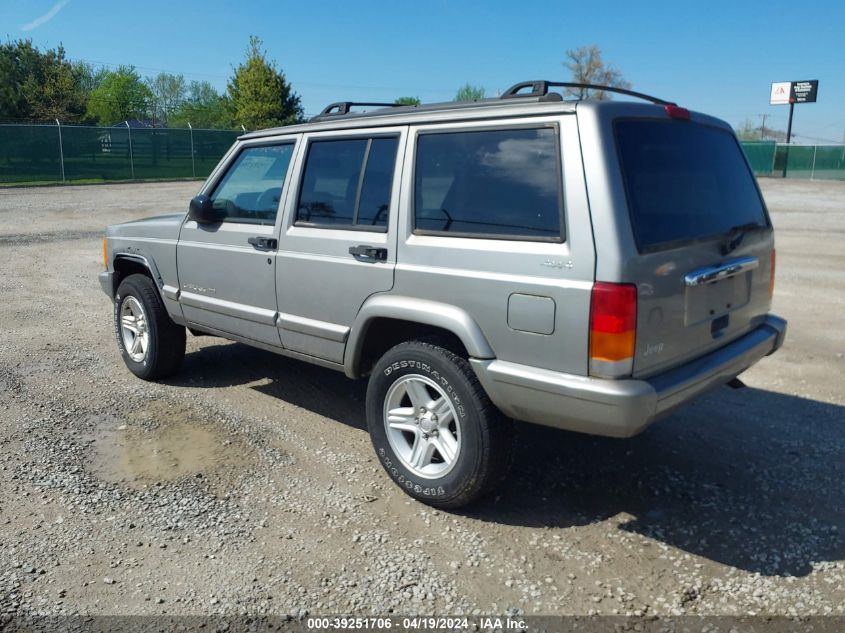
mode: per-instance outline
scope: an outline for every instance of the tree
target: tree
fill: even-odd
[[[23,93],[29,107],[31,117],[40,120],[48,120],[57,119],[76,122],[85,116],[87,96],[81,84],[80,77],[73,65],[66,60],[64,48],[60,45],[57,49],[47,51],[39,57],[35,70],[28,76],[23,85]]]
[[[175,110],[168,120],[169,125],[176,127],[187,127],[188,123],[197,128],[219,128],[234,127],[230,115],[226,97],[220,95],[208,81],[192,81],[188,89],[188,98],[179,108]]]
[[[742,123],[735,127],[735,132],[738,138],[743,141],[748,141],[771,140],[779,142],[785,142],[787,132],[762,125],[758,126],[750,119],[746,118]]]
[[[245,61],[234,70],[234,74],[227,86],[229,111],[235,123],[251,129],[258,129],[295,123],[303,119],[303,111],[299,96],[294,93],[283,72],[277,69],[275,61],[268,61],[266,54],[261,48],[262,41],[257,36],[250,36]]]
[[[147,78],[146,83],[153,96],[153,121],[159,119],[166,124],[170,115],[185,101],[187,86],[184,76],[161,72],[153,78]]]
[[[400,97],[395,100],[394,104],[398,105],[413,106],[417,106],[421,105],[420,97],[404,96],[405,97]]]
[[[572,83],[590,84],[627,89],[631,89],[631,84],[624,79],[620,71],[603,61],[600,48],[596,45],[591,45],[565,51],[568,60],[562,63],[572,72]],[[581,88],[579,89],[567,89],[566,93],[582,99],[590,98],[600,100],[611,100],[612,94],[606,91]]]
[[[40,54],[38,50],[32,46],[31,40],[21,40],[14,42],[10,42],[0,45],[0,118],[13,120],[31,118],[31,109],[25,96],[23,87],[24,83],[29,76],[37,72]]]
[[[737,137],[741,140],[759,140],[761,131],[760,129],[755,127],[753,122],[749,119],[746,119],[735,129]]]
[[[112,125],[133,118],[145,118],[153,98],[153,94],[132,66],[120,66],[116,71],[106,71],[98,85],[90,94],[87,111],[88,115],[102,125]]]
[[[79,79],[81,89],[86,96],[90,94],[103,80],[109,71],[103,67],[96,71],[90,63],[79,61],[72,62],[72,63]]]
[[[19,120],[51,120],[57,118],[66,121],[79,121],[85,116],[87,95],[83,83],[83,71],[67,60],[62,46],[42,52],[32,45],[31,40],[20,40],[0,45],[0,118]]]
[[[485,98],[485,88],[478,86],[474,86],[468,82],[457,91],[454,101],[460,102],[465,101],[477,101]]]

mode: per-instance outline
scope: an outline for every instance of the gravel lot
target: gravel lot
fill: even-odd
[[[373,456],[363,422],[365,383],[222,339],[190,337],[183,373],[164,384],[142,383],[125,370],[113,340],[110,305],[95,280],[101,266],[100,236],[106,224],[184,208],[199,183],[0,189],[0,614],[97,614],[456,614],[845,614],[845,337],[845,183],[765,180],[762,184],[778,233],[778,272],[775,311],[791,321],[785,348],[744,375],[748,390],[720,389],[632,440],[600,439],[521,424],[514,472],[498,496],[459,514],[439,512],[410,500],[389,482]]]

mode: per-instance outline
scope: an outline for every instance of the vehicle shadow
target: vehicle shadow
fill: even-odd
[[[570,527],[603,521],[623,513],[631,516],[618,527],[720,563],[763,575],[800,576],[810,573],[813,563],[845,560],[845,407],[753,388],[735,390],[720,388],[635,438],[624,440],[586,436],[527,424],[516,425],[514,468],[498,494],[461,512],[465,516],[506,525],[537,527]],[[253,389],[358,429],[365,429],[364,414],[365,381],[348,381],[342,374],[237,344],[208,345],[186,356],[184,372],[169,383],[198,388],[213,388],[270,379]]]
[[[707,559],[763,575],[802,576],[811,572],[813,563],[845,560],[845,407],[753,388],[735,391],[723,386],[632,439],[619,440],[562,432],[527,424],[517,426],[515,469],[502,495],[471,508],[466,515],[490,522],[533,527],[563,527],[593,523],[624,513],[632,517],[619,524],[619,529],[636,533]]]
[[[209,343],[197,350],[186,354],[182,369],[179,374],[167,380],[167,384],[186,387],[211,389],[246,384],[267,379],[261,384],[253,386],[255,390],[355,428],[365,430],[365,404],[366,380],[350,380],[342,373],[241,344],[208,337]]]

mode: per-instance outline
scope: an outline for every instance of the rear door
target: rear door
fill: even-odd
[[[411,128],[405,173],[400,218],[400,250],[394,293],[460,307],[476,322],[494,348],[498,360],[581,375],[587,371],[588,328],[587,323],[595,261],[582,164],[579,155],[577,124],[574,114],[559,115],[504,118],[496,120],[420,124]]]
[[[353,133],[325,132],[304,135],[294,175],[297,185],[290,195],[279,247],[276,280],[279,313],[278,325],[283,345],[287,349],[335,363],[342,363],[346,340],[352,324],[363,302],[372,294],[392,289],[396,257],[396,213],[406,132],[404,126],[361,130]]]
[[[638,288],[637,341],[633,371],[635,376],[650,375],[715,349],[752,329],[762,321],[770,307],[770,275],[773,264],[773,232],[759,189],[734,134],[710,119],[672,118],[656,107],[661,117],[618,117],[611,123],[634,250],[625,262],[622,281],[635,282]]]

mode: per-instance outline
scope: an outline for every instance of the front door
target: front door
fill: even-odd
[[[280,346],[276,317],[275,273],[278,229],[277,215],[286,191],[287,174],[295,146],[295,137],[269,143],[265,141],[241,146],[219,178],[207,185],[205,193],[211,197],[220,221],[212,224],[200,224],[189,219],[183,224],[177,248],[177,259],[181,305],[188,324],[233,334],[276,347]]]
[[[298,187],[288,196],[286,219],[280,238],[279,260],[276,272],[280,334],[284,348],[335,363],[342,363],[346,340],[352,324],[363,302],[372,294],[392,289],[396,257],[396,213],[398,206],[399,184],[406,128],[377,128],[339,136],[337,132],[304,135],[295,171]]]

